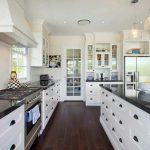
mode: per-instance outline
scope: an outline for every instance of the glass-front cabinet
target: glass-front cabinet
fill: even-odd
[[[66,75],[67,73],[66,81],[67,79],[66,85],[67,83],[67,90],[66,90],[67,92],[67,96],[81,96],[81,50],[79,49],[67,49],[67,58],[66,63],[67,71]]]
[[[117,47],[118,49],[117,45],[112,45],[112,70],[117,70]]]
[[[95,55],[95,68],[105,68],[103,67],[108,68],[112,67],[109,65],[111,64],[110,61],[110,53],[108,52],[96,52]]]
[[[88,59],[87,62],[88,60],[87,65],[87,70],[92,71],[93,69],[93,45],[88,45],[87,49],[88,47],[88,57],[87,55]]]

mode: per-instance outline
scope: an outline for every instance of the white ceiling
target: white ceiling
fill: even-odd
[[[32,19],[45,19],[50,25],[53,32],[51,33],[54,35],[79,35],[84,33],[85,32],[92,32],[109,31],[116,32],[121,31],[125,29],[131,29],[132,24],[134,21],[134,7],[130,0],[25,0],[25,6],[27,15]],[[150,15],[150,0],[139,0],[139,2],[136,6],[138,20],[144,22],[146,18]],[[86,26],[79,26],[76,22],[81,19],[89,19],[91,20],[91,24]],[[102,21],[106,21],[103,25]],[[66,22],[64,25],[64,21]]]

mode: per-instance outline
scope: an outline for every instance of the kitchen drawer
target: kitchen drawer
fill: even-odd
[[[129,112],[129,117],[127,118],[129,123],[129,127],[134,128],[132,129],[137,128],[135,129],[142,131],[140,132],[144,132],[144,134],[149,134],[150,136],[150,114],[147,113],[140,109],[136,107],[131,104],[129,108],[130,109]]]
[[[131,148],[129,149],[136,150],[150,150],[150,141],[149,143],[150,136],[145,136],[145,134],[143,134],[143,133],[139,131],[135,128],[134,130],[130,130],[128,138],[128,149]]]
[[[121,150],[129,150],[131,149],[127,149],[127,137],[126,133],[124,133],[119,129],[121,128],[118,128],[117,124],[113,122],[111,122],[111,132],[113,135],[115,141],[116,141],[118,149]]]
[[[23,128],[21,127],[23,123],[24,124],[24,105],[20,107],[12,112],[6,116],[4,118],[0,119],[0,138],[2,138],[5,133],[9,132],[9,131],[14,129],[16,126],[18,129]]]
[[[0,143],[0,149],[3,150],[24,150],[24,131],[22,130],[18,130],[16,127],[14,131],[5,136],[6,137],[1,138]]]

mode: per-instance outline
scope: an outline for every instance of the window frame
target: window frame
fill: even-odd
[[[11,68],[10,73],[12,71],[13,67],[13,52],[17,53],[18,54],[22,54],[20,55],[26,56],[26,61],[27,63],[25,69],[26,67],[26,71],[27,75],[26,77],[22,77],[22,78],[17,77],[20,82],[28,82],[30,79],[30,73],[29,58],[29,48],[25,47],[21,47],[16,45],[14,46],[12,46],[11,49],[11,55],[10,53],[11,57],[11,65],[10,70]],[[18,52],[13,49],[13,47],[20,48],[24,48],[26,52],[25,54]]]

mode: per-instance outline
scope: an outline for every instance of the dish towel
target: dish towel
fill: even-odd
[[[40,117],[39,105],[36,105],[32,110],[32,124],[35,124]]]
[[[26,114],[26,120],[27,122],[31,122],[33,118],[33,114],[31,109],[30,112],[29,110]]]

